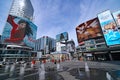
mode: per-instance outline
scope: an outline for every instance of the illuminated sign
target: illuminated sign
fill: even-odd
[[[68,33],[67,32],[63,32],[63,33],[56,35],[56,40],[57,42],[64,41],[68,40]]]
[[[89,39],[96,38],[102,36],[102,33],[100,28],[100,24],[99,23],[98,18],[93,18],[95,19],[92,19],[84,23],[83,23],[76,27],[76,31],[78,42],[80,45],[81,43],[82,42]]]
[[[120,10],[115,12],[114,11],[113,15],[118,27],[120,28]]]
[[[98,15],[98,19],[99,19],[103,34],[104,34],[104,36],[107,46],[110,46],[120,44],[120,33],[113,18],[110,11],[108,10],[99,14]]]

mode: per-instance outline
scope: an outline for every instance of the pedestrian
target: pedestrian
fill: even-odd
[[[58,62],[55,60],[54,64],[56,64]]]

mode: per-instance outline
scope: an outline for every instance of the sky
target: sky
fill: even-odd
[[[39,38],[43,36],[48,36],[55,39],[57,34],[59,34],[63,32],[68,32],[69,38],[69,40],[73,39],[74,40],[76,45],[78,45],[76,33],[75,28],[80,24],[84,22],[93,18],[97,17],[97,14],[109,9],[112,13],[113,12],[120,10],[120,0],[31,0],[34,10],[34,21],[33,19],[34,24],[38,27],[37,34],[37,38]],[[3,29],[5,25],[6,20],[11,6],[13,0],[0,0],[0,34],[2,34]]]

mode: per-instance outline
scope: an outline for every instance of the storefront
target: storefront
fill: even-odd
[[[66,52],[55,52],[51,53],[53,55],[52,59],[56,60],[59,61],[57,60],[63,61],[72,59],[71,58],[70,53]]]

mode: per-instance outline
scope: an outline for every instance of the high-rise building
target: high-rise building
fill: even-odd
[[[30,0],[13,0],[12,7],[11,5],[10,13],[8,14],[20,17],[26,18],[30,20],[34,19],[33,18],[33,16],[34,10]]]
[[[44,54],[49,54],[50,52],[54,52],[55,50],[56,44],[56,40],[47,36],[44,36],[36,40],[35,45],[34,51],[35,50],[36,51],[40,51]]]
[[[3,31],[1,39],[2,39],[2,43],[0,45],[0,60],[6,61],[9,60],[13,61],[17,60],[15,61],[24,60],[29,60],[34,56],[35,58],[35,51],[34,53],[33,49],[35,45],[36,37],[37,27],[32,21],[31,23],[33,16],[34,10],[30,1],[31,0],[13,0],[13,1],[8,17],[5,25]],[[22,24],[27,24],[24,26],[20,25]]]
[[[1,34],[0,37],[0,44],[2,42],[1,39]]]
[[[13,0],[10,11],[8,17],[8,18],[6,22],[5,26],[3,30],[2,37],[2,41],[6,43],[6,42],[8,43],[15,43],[15,45],[17,41],[17,44],[17,45],[21,45],[21,43],[19,44],[18,42],[20,41],[20,42],[24,42],[26,46],[31,47],[33,48],[34,46],[34,42],[36,38],[37,26],[33,24],[35,23],[30,22],[32,21],[32,19],[34,11],[33,7],[30,0]],[[20,27],[21,27],[20,24],[23,23],[27,25],[20,31]],[[8,40],[6,41],[6,39],[9,39],[9,42]],[[17,30],[18,28],[19,30]],[[21,39],[21,41],[20,40]]]

